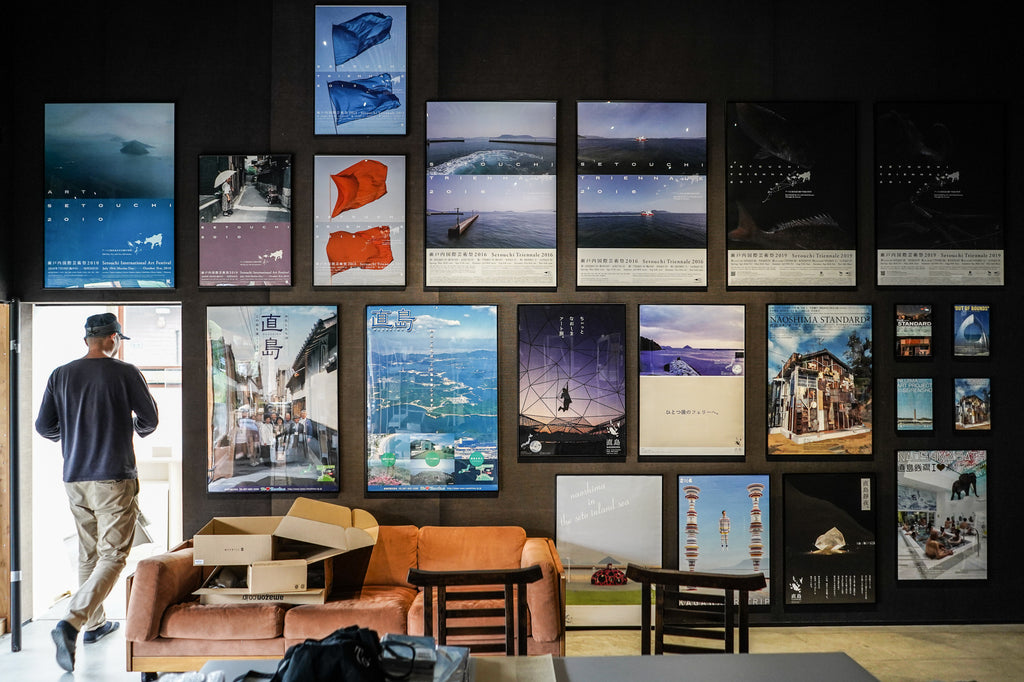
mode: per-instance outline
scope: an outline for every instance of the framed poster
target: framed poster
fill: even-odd
[[[768,455],[872,455],[872,306],[867,304],[776,305],[771,303],[768,307],[767,344],[768,364]]]
[[[877,285],[913,286],[1001,286],[1004,282],[1006,136],[1005,105],[996,102],[879,102],[875,108],[875,204]]]
[[[554,287],[556,283],[556,102],[539,101],[441,102],[427,102],[427,137],[425,266],[427,286],[465,287],[494,286]]]
[[[290,286],[292,282],[291,178],[292,160],[290,155],[208,155],[199,157],[199,285],[245,287]]]
[[[661,567],[662,560],[662,477],[658,475],[557,475],[555,479],[556,493],[556,514],[555,535],[556,547],[566,571],[566,625],[571,627],[602,626],[636,626],[640,624],[641,584],[625,580],[625,568],[630,562],[649,567]]]
[[[990,306],[986,304],[954,304],[953,309],[953,356],[961,358],[987,358],[990,354],[991,335],[990,320]]]
[[[582,101],[577,103],[577,286],[635,286],[690,287],[707,285],[707,103],[672,102]]]
[[[896,405],[896,432],[918,433],[933,430],[933,379],[929,377],[900,377],[895,379]]]
[[[744,328],[744,305],[640,305],[639,310],[639,360],[640,418],[639,455],[644,456],[742,456],[744,452]]]
[[[856,286],[857,213],[856,208],[856,102],[730,102],[726,110],[727,284],[733,286]]]
[[[678,476],[678,565],[681,570],[737,575],[760,572],[770,579],[770,483],[768,475],[753,474],[733,475],[684,475]],[[748,603],[752,605],[770,605],[771,581],[767,586],[749,594]]]
[[[212,493],[263,492],[325,492],[338,490],[339,441],[338,421],[339,365],[337,306],[258,305],[254,306],[211,306],[207,308],[208,397],[208,491]]]
[[[954,419],[956,431],[986,431],[991,430],[992,407],[991,400],[991,378],[954,378]]]
[[[407,47],[407,8],[403,5],[319,5],[315,7],[314,46],[314,135],[403,135],[407,133],[408,90]]]
[[[366,307],[366,405],[367,421],[366,484],[368,492],[449,492],[498,490],[497,306],[489,305],[375,305]]]
[[[933,357],[932,344],[933,313],[932,304],[896,304],[895,312],[896,360],[915,359],[929,359]]]
[[[174,287],[175,106],[169,103],[47,103],[44,107],[44,259],[43,282],[44,288],[153,288]]]
[[[519,453],[521,457],[573,456],[598,458],[624,455],[626,438],[625,306],[618,304],[583,304],[541,305],[518,305],[519,387]]]
[[[875,603],[876,585],[876,510],[873,473],[810,473],[806,474],[787,474],[783,475],[784,591],[786,605]]]
[[[406,281],[406,158],[402,156],[315,156],[314,164],[313,286],[404,286]]]
[[[931,580],[966,580],[987,578],[987,452],[983,450],[902,450],[896,452],[896,474],[897,492],[896,519],[898,526],[896,537],[897,579],[910,581]]]

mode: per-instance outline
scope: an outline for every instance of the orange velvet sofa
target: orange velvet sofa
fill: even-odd
[[[145,673],[195,671],[210,659],[281,658],[289,646],[311,638],[319,639],[340,627],[356,625],[384,633],[423,634],[423,594],[406,580],[410,568],[440,571],[461,570],[495,570],[540,565],[543,579],[528,586],[528,653],[564,655],[565,574],[552,539],[528,537],[522,528],[511,526],[449,527],[381,526],[375,547],[334,557],[334,587],[324,604],[289,605],[277,603],[201,604],[193,594],[211,569],[193,565],[193,551],[189,542],[175,550],[141,560],[127,582],[127,611],[126,622],[127,670]]]

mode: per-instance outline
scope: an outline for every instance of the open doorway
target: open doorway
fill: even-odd
[[[37,305],[32,306],[30,355],[31,369],[32,418],[33,422],[51,370],[85,354],[84,325],[87,316],[108,311],[118,316],[129,339],[122,344],[118,357],[140,368],[158,405],[160,420],[157,430],[144,439],[134,438],[139,473],[141,518],[126,574],[139,559],[164,551],[181,541],[181,307],[177,304],[141,305]],[[75,528],[63,488],[60,446],[33,433],[31,465],[31,545],[28,549],[32,568],[31,607],[35,618],[62,618],[67,596],[77,588],[77,542]],[[124,618],[124,590],[114,589],[105,605],[109,618]]]

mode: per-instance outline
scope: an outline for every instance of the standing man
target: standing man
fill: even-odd
[[[79,588],[70,601],[67,614],[52,631],[58,664],[66,671],[73,671],[77,636],[84,629],[83,642],[93,643],[118,628],[118,623],[106,620],[103,602],[119,578],[131,548],[138,514],[137,494],[139,490],[132,432],[144,437],[154,431],[158,422],[157,406],[139,369],[114,357],[125,338],[118,320],[111,312],[90,316],[85,323],[86,356],[55,369],[49,377],[35,425],[39,435],[62,444],[63,480],[76,525],[79,544]]]

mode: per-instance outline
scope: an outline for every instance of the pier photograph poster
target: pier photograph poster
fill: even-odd
[[[555,475],[556,547],[565,569],[566,579],[566,626],[639,626],[641,592],[639,583],[628,581],[624,575],[629,562],[654,568],[662,566],[662,518],[663,480],[661,475]]]
[[[808,473],[783,475],[784,601],[786,605],[815,604],[868,604],[876,601],[876,548],[877,516],[874,487],[874,475],[869,473]]]
[[[519,457],[591,457],[624,456],[626,439],[625,306],[620,304],[518,305],[519,395]]]
[[[408,91],[407,42],[407,8],[403,5],[319,5],[315,7],[314,46],[314,135],[403,135],[407,133]]]
[[[709,305],[686,304],[682,305],[639,305],[639,455],[644,456],[744,456],[745,309],[744,305]]]
[[[291,176],[292,172],[292,159],[290,155],[204,155],[199,157],[199,286],[257,287],[290,286],[292,282]]]
[[[963,358],[987,358],[990,354],[991,333],[990,320],[991,310],[989,304],[953,304],[953,356]]]
[[[707,104],[686,102],[577,101],[577,286],[628,286],[699,287],[707,284]]]
[[[44,107],[44,256],[43,287],[48,288],[174,288],[175,106],[170,103],[47,103]]]
[[[726,170],[728,286],[855,286],[857,230],[856,195],[856,102],[730,102],[727,106]]]
[[[990,431],[992,426],[991,379],[987,377],[975,378],[964,378],[958,377],[953,379],[954,404],[953,406],[955,431]]]
[[[873,398],[872,306],[868,304],[834,304],[784,305],[769,304],[767,314],[768,455],[872,455]]]
[[[930,431],[934,429],[933,414],[933,379],[929,377],[899,377],[895,379],[896,407],[896,432],[906,432],[918,434],[923,431]]]
[[[345,156],[319,155],[314,158],[313,223],[313,286],[403,286],[406,282],[406,158],[402,156]]]
[[[1006,154],[1005,106],[998,102],[882,102],[875,104],[875,229],[877,284],[901,286],[1002,286],[1005,278],[1004,256],[1006,223],[1005,188]]]
[[[373,493],[498,491],[498,432],[497,305],[374,305],[366,307],[366,491]]]
[[[983,580],[988,578],[987,540],[987,450],[901,450],[896,452],[896,545],[897,579],[911,581],[944,580]]]
[[[917,359],[932,359],[932,352],[933,308],[931,304],[896,304],[895,313],[896,360]]]
[[[208,420],[208,492],[215,493],[274,492],[330,492],[338,490],[339,443],[338,416],[339,370],[338,321],[337,306],[258,305],[254,306],[211,306],[207,308]]]
[[[459,287],[554,287],[556,283],[556,103],[552,101],[489,101],[469,102],[427,101],[425,260],[426,286]]]

